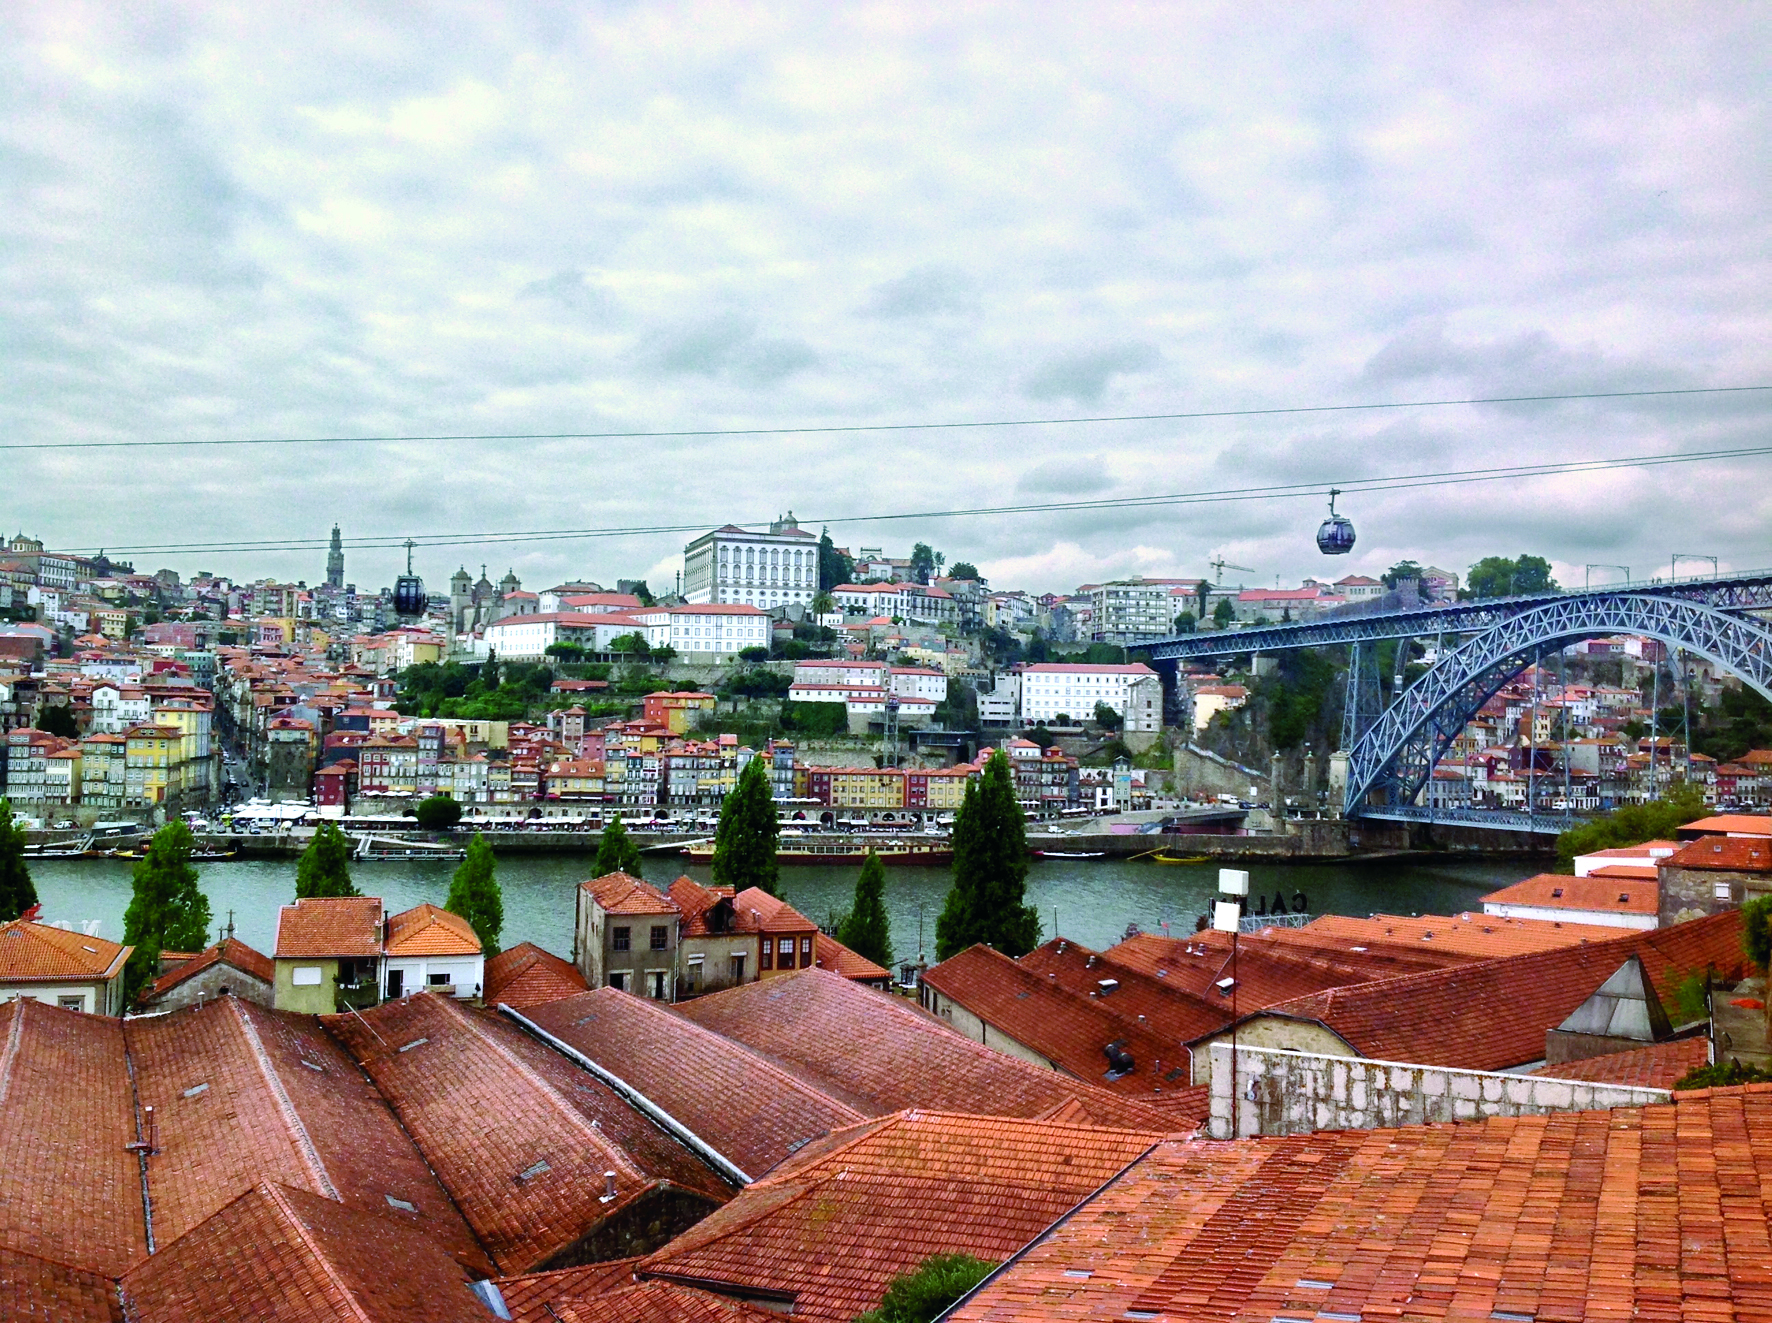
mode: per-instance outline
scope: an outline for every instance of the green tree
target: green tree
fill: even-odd
[[[1097,726],[1105,730],[1118,730],[1122,724],[1122,718],[1119,712],[1104,702],[1097,701],[1094,712],[1094,720]]]
[[[1629,805],[1561,834],[1558,839],[1559,868],[1565,872],[1573,872],[1573,858],[1602,850],[1637,845],[1653,840],[1672,839],[1677,828],[1706,815],[1707,810],[1699,787],[1679,781],[1670,790],[1668,798],[1639,805]]]
[[[125,1004],[133,1005],[143,990],[157,978],[162,950],[197,952],[207,945],[211,911],[209,901],[198,886],[199,872],[190,861],[195,842],[186,824],[176,819],[157,830],[144,857],[133,866],[133,895],[124,917],[124,943],[134,948],[125,970]]]
[[[641,878],[641,857],[638,849],[627,834],[621,816],[618,812],[612,816],[601,835],[596,864],[596,875],[601,876],[620,871],[634,878]]]
[[[821,591],[813,598],[812,609],[813,614],[822,616],[835,613],[836,609],[834,599],[828,591]]]
[[[499,953],[499,939],[503,917],[502,892],[496,878],[493,851],[477,831],[468,846],[464,860],[454,872],[445,910],[468,920],[482,944],[484,957],[489,958]]]
[[[446,830],[455,826],[462,817],[462,807],[448,793],[439,793],[426,798],[416,807],[415,818],[419,826],[427,830]]]
[[[607,649],[612,652],[645,656],[650,656],[651,648],[645,637],[641,632],[636,631],[631,633],[618,636],[611,639]]]
[[[1732,1060],[1693,1069],[1673,1084],[1673,1089],[1680,1090],[1727,1087],[1772,1082],[1772,1073],[1753,1066],[1743,1066],[1737,1061]]]
[[[838,927],[836,934],[837,940],[868,960],[884,967],[890,967],[892,956],[889,919],[884,903],[885,869],[876,852],[870,848],[860,871],[850,912]]]
[[[1503,557],[1486,557],[1470,568],[1466,590],[1471,598],[1490,598],[1555,590],[1558,586],[1551,574],[1549,562],[1544,558],[1524,554],[1513,560]]]
[[[853,560],[834,546],[827,527],[821,531],[818,548],[819,591],[825,592],[850,582],[854,572]]]
[[[953,883],[936,928],[937,956],[942,961],[980,941],[1013,958],[1029,953],[1039,943],[1040,929],[1037,912],[1024,902],[1028,862],[1024,815],[1016,796],[1008,759],[1000,749],[991,756],[980,779],[969,782],[953,833]]]
[[[931,1323],[986,1278],[996,1265],[966,1254],[936,1254],[922,1261],[917,1268],[894,1279],[878,1307],[858,1317],[855,1323]]]
[[[1224,629],[1235,619],[1235,610],[1229,598],[1221,598],[1212,611],[1212,618],[1217,628]]]
[[[1188,634],[1196,632],[1198,621],[1196,615],[1191,611],[1184,610],[1176,615],[1173,621],[1173,628],[1177,634]]]
[[[361,894],[352,883],[349,870],[351,847],[349,841],[335,824],[329,821],[322,821],[297,863],[296,898],[357,896]]]
[[[1744,951],[1763,973],[1772,973],[1772,896],[1760,896],[1742,906],[1743,934]]]
[[[27,866],[25,854],[26,834],[24,829],[15,823],[9,801],[0,796],[0,923],[11,922],[38,904],[38,897]]]
[[[762,757],[753,757],[722,804],[711,867],[714,885],[731,887],[737,892],[755,886],[774,896],[778,885],[777,845],[779,830],[772,788]]]
[[[1424,569],[1414,560],[1403,560],[1395,564],[1381,576],[1382,581],[1388,589],[1395,590],[1401,581],[1408,580],[1419,582]]]
[[[979,581],[981,576],[975,565],[968,561],[960,561],[953,564],[948,570],[947,578],[958,580]]]
[[[914,581],[920,584],[927,584],[932,576],[936,566],[936,556],[932,548],[927,543],[917,542],[913,547],[910,558],[910,569]]]
[[[72,707],[64,703],[41,707],[37,716],[36,728],[50,734],[69,739],[78,738],[78,726]]]

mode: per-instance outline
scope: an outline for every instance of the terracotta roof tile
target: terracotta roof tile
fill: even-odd
[[[722,900],[731,900],[732,889],[705,886],[684,874],[672,883],[668,892],[670,898],[682,913],[681,936],[686,937],[709,935],[710,930],[706,915]]]
[[[1772,815],[1723,814],[1696,820],[1677,829],[1677,834],[1682,841],[1709,834],[1729,834],[1763,838],[1772,837]]]
[[[383,912],[381,900],[375,897],[309,897],[280,909],[274,953],[276,958],[361,958],[381,955],[383,939]]]
[[[1073,1323],[1133,1319],[1679,1319],[1765,1318],[1772,1307],[1772,1258],[1764,1183],[1772,1164],[1772,1085],[1680,1095],[1671,1105],[1226,1143],[1167,1141],[1050,1231],[947,1317],[968,1323],[1063,1319]]]
[[[1474,961],[1560,948],[1586,941],[1613,941],[1621,930],[1616,926],[1464,913],[1453,916],[1429,915],[1405,916],[1376,914],[1364,919],[1345,916],[1323,916],[1301,930],[1326,953],[1393,950],[1431,947]]]
[[[633,1270],[642,1260],[642,1255],[569,1268],[504,1277],[495,1279],[513,1323],[554,1323],[566,1302],[633,1284]]]
[[[125,1275],[121,1286],[132,1323],[330,1323],[404,1323],[415,1318],[447,1323],[484,1323],[491,1315],[470,1289],[468,1274],[422,1233],[391,1218],[350,1208],[306,1191],[265,1182],[239,1194],[203,1222]]]
[[[750,888],[736,894],[732,899],[739,930],[767,933],[802,933],[816,930],[816,924],[784,901],[759,888]]]
[[[465,919],[428,902],[424,903],[390,917],[387,922],[386,954],[393,956],[422,956],[477,955],[481,953],[482,945],[471,924]]]
[[[451,999],[420,994],[356,1015],[327,1017],[326,1024],[343,1040],[392,1106],[500,1269],[509,1273],[541,1267],[601,1225],[651,1196],[678,1189],[712,1207],[731,1193],[709,1168],[587,1072],[495,1013],[469,1011]],[[604,1172],[616,1172],[618,1198],[604,1203]]]
[[[486,962],[484,974],[484,1002],[491,1007],[505,1002],[518,1010],[585,991],[588,986],[576,966],[530,942],[525,942],[501,952]]]
[[[124,1147],[137,1139],[121,1022],[46,1005],[31,998],[0,1003],[0,1244],[112,1277],[147,1251],[137,1158]]]
[[[1124,1020],[1107,1009],[1107,999],[1058,987],[1055,981],[984,945],[975,945],[924,972],[923,985],[964,1008],[1001,1033],[1051,1061],[1059,1070],[1115,1092],[1145,1100],[1165,1093],[1165,1072],[1174,1073],[1167,1090],[1189,1082],[1189,1057],[1183,1035],[1172,1036],[1134,1017]],[[1105,1050],[1112,1043],[1131,1058],[1132,1067],[1123,1073],[1114,1071]],[[1229,1016],[1214,1016],[1194,1022],[1199,1033],[1222,1026]]]
[[[151,1003],[192,976],[219,963],[228,965],[269,985],[274,982],[275,966],[269,958],[237,939],[228,939],[190,957],[160,976],[145,995],[144,1002]],[[168,953],[162,953],[163,961]]]
[[[1119,985],[1105,998],[1094,998],[1109,1014],[1149,1025],[1154,1033],[1184,1042],[1230,1020],[1229,1008],[1215,995],[1202,997],[1167,979],[1119,963],[1071,940],[1056,937],[1018,960],[1019,964],[1057,986],[1081,997],[1101,993],[1101,979],[1112,978]]]
[[[965,1252],[993,1262],[1003,1260],[1152,1146],[1155,1134],[913,1110],[839,1132],[793,1158],[641,1265],[640,1278],[663,1277],[713,1288],[787,1298],[794,1316],[843,1323],[878,1304],[891,1280],[936,1252]]]
[[[134,948],[20,918],[0,926],[0,983],[20,982],[107,979],[118,974]]]
[[[643,881],[620,872],[615,872],[580,883],[581,889],[589,893],[607,913],[624,914],[673,914],[678,912],[677,906],[665,895]]]
[[[1721,869],[1735,871],[1772,872],[1772,841],[1762,837],[1738,836],[1708,836],[1686,846],[1664,861],[1665,866],[1692,869]]]
[[[1240,937],[1237,976],[1237,1005],[1243,1009],[1267,1005],[1325,989],[1471,962],[1469,957],[1451,951],[1428,948],[1358,952],[1324,950],[1318,939],[1302,936],[1303,930],[1275,928]],[[1231,946],[1228,934],[1210,930],[1179,939],[1141,933],[1101,953],[1109,961],[1165,981],[1210,1002],[1230,1002],[1219,986],[1230,973]]]
[[[1621,878],[1609,875],[1615,870],[1602,868],[1582,878],[1549,873],[1536,875],[1484,896],[1483,903],[1521,905],[1544,908],[1623,914],[1652,915],[1657,913],[1659,890],[1655,870],[1631,870],[1635,876]]]
[[[525,1014],[540,1027],[626,1081],[752,1177],[759,1177],[807,1141],[861,1120],[864,1114],[825,1094],[735,1042],[672,1013],[659,1003],[609,987],[529,1009]]]
[[[1270,1006],[1267,1012],[1317,1020],[1333,1030],[1365,1057],[1482,1070],[1500,1070],[1543,1059],[1545,1033],[1562,1022],[1632,955],[1638,955],[1664,1000],[1679,976],[1711,966],[1726,976],[1742,967],[1740,912],[1730,911],[1665,929],[1627,933],[1616,938],[1326,991]]]
[[[1001,1053],[968,1039],[899,997],[860,985],[829,971],[808,968],[789,976],[727,989],[676,1006],[676,1013],[751,1048],[826,1094],[865,1114],[878,1115],[908,1107],[930,1107],[1010,1117],[1037,1117],[1076,1097],[1098,1125],[1167,1129],[1170,1121],[1139,1102]]]
[[[466,1265],[489,1270],[489,1261],[410,1138],[366,1079],[314,1017],[275,1012],[236,997],[219,997],[199,1007],[128,1021],[126,1032],[140,1102],[156,1108],[159,1150],[148,1165],[156,1238],[162,1245],[182,1235],[248,1187],[266,1180],[342,1199],[347,1206],[389,1216],[421,1231]]]
[[[640,1259],[624,1259],[577,1268],[501,1279],[497,1282],[513,1323],[768,1323],[780,1316],[713,1294],[667,1282],[634,1282],[633,1272]]]
[[[43,1320],[47,1323],[124,1323],[115,1286],[109,1278],[0,1245],[0,1318],[11,1320]]]
[[[836,972],[849,979],[872,983],[885,983],[891,979],[891,971],[869,960],[821,931],[815,935],[814,955],[816,967]]]
[[[1710,1045],[1706,1036],[1672,1040],[1633,1050],[1586,1058],[1578,1061],[1540,1067],[1533,1074],[1560,1079],[1592,1081],[1624,1085],[1669,1089],[1686,1074],[1709,1063]]]

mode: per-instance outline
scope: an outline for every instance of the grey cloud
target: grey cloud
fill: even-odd
[[[1030,398],[1040,400],[1068,400],[1082,404],[1098,403],[1115,377],[1151,371],[1162,361],[1155,348],[1147,344],[1125,344],[1108,348],[1056,356],[1048,360],[1023,382],[1023,392]]]
[[[1041,495],[1048,494],[1085,496],[1104,491],[1114,486],[1114,480],[1100,456],[1091,455],[1067,459],[1048,460],[1023,473],[1016,486],[1017,493]]]
[[[611,292],[601,284],[590,282],[582,270],[569,269],[560,271],[546,278],[530,282],[519,291],[518,299],[551,303],[574,314],[601,321],[609,319],[619,312],[620,306]]]
[[[661,371],[670,375],[688,375],[730,379],[750,386],[773,384],[814,365],[819,360],[810,347],[795,339],[758,337],[755,325],[740,317],[727,316],[661,333],[652,338],[648,358]]]
[[[976,311],[979,302],[976,284],[961,268],[940,264],[931,264],[918,267],[893,280],[884,282],[873,289],[863,310],[869,315],[889,319],[906,319]]]

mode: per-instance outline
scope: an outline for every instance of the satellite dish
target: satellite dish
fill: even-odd
[[[1330,498],[1329,516],[1320,526],[1316,536],[1317,544],[1321,553],[1327,555],[1346,555],[1355,545],[1356,531],[1350,519],[1335,512],[1334,499],[1341,494],[1340,489],[1331,489]]]

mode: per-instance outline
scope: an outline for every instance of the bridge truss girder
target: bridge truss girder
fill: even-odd
[[[1548,653],[1585,638],[1627,634],[1653,638],[1711,660],[1772,700],[1772,631],[1763,622],[1676,597],[1646,593],[1569,595],[1511,614],[1451,652],[1392,702],[1349,749],[1345,813],[1358,817],[1366,807],[1410,806],[1455,738],[1477,711],[1513,677]]]
[[[1493,629],[1509,618],[1558,603],[1598,599],[1609,600],[1627,596],[1690,602],[1727,612],[1772,610],[1772,572],[1757,572],[1710,579],[1673,582],[1626,591],[1615,588],[1541,594],[1344,615],[1308,622],[1231,631],[1215,631],[1176,636],[1148,645],[1153,660],[1168,662],[1275,652],[1305,647],[1342,645],[1438,635],[1468,635]]]

